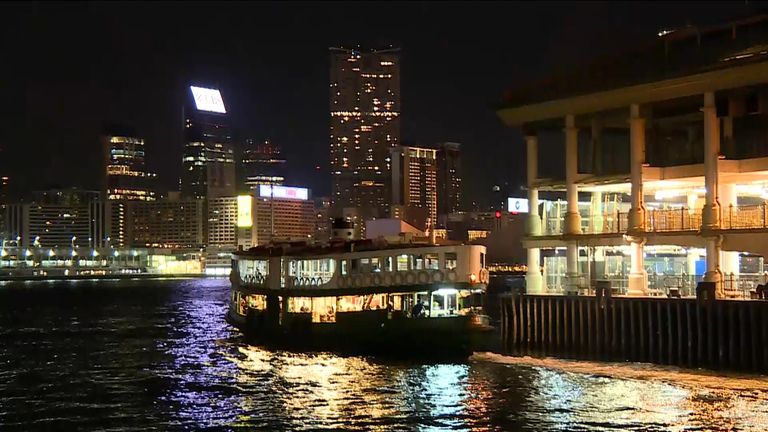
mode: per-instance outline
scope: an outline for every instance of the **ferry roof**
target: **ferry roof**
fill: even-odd
[[[357,252],[421,248],[431,248],[445,246],[452,246],[461,245],[461,243],[442,240],[437,244],[423,243],[390,243],[381,239],[368,239],[366,240],[342,241],[331,242],[330,244],[309,244],[305,242],[288,243],[282,243],[253,247],[247,250],[234,252],[234,255],[245,257],[267,257],[290,256],[311,256],[328,255]]]

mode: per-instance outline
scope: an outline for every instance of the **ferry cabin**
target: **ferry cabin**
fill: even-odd
[[[249,309],[257,312],[279,308],[279,321],[294,315],[311,316],[311,323],[334,323],[339,314],[380,310],[388,314],[409,317],[416,311],[423,310],[420,316],[438,318],[479,315],[482,294],[488,282],[485,258],[485,247],[476,245],[390,244],[367,241],[356,241],[321,247],[286,245],[254,248],[235,254],[231,276],[233,286],[230,319],[243,325]]]

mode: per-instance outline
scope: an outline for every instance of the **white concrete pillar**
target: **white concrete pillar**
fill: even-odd
[[[537,147],[538,143],[536,135],[526,135],[527,159],[527,183],[528,189],[529,211],[527,222],[527,236],[535,236],[541,234],[541,221],[538,209],[538,190],[535,186],[535,182],[537,178],[538,166],[538,162]],[[527,253],[526,293],[541,293],[543,290],[543,285],[540,261],[540,250],[537,248],[528,248]]]
[[[567,206],[567,210],[565,220],[565,234],[581,234],[581,222],[578,207],[578,190],[577,186],[578,168],[578,130],[575,125],[575,119],[573,115],[567,115],[565,121],[565,154],[566,158],[565,165],[566,170]]]
[[[704,277],[705,282],[715,282],[716,296],[719,297],[723,297],[724,295],[723,279],[720,265],[721,239],[720,237],[715,236],[706,238],[706,271]]]
[[[703,228],[714,229],[718,228],[720,224],[718,176],[718,161],[720,150],[720,130],[715,103],[715,96],[713,92],[707,92],[704,96],[704,106],[702,107],[704,127],[704,154],[705,186],[706,190],[705,199],[705,203],[702,215],[702,222]]]
[[[686,273],[690,276],[695,275],[696,271],[696,262],[699,257],[698,253],[692,252],[692,250],[688,248],[686,255]]]
[[[704,162],[706,191],[705,196],[705,203],[702,213],[702,230],[718,229],[720,226],[719,179],[718,161],[720,149],[720,129],[716,111],[715,96],[714,92],[706,92],[704,96],[704,104],[702,108],[704,128]],[[706,241],[706,266],[707,270],[703,280],[716,283],[716,292],[719,297],[723,295],[722,273],[720,265],[721,239],[717,237],[708,237]]]
[[[632,296],[647,296],[649,292],[648,287],[648,280],[647,273],[644,267],[644,239],[630,237],[630,271],[628,281],[628,290],[627,295]]]
[[[628,217],[629,226],[627,231],[644,231],[646,225],[643,192],[642,167],[645,162],[646,143],[645,138],[645,119],[641,117],[639,104],[634,104],[630,106],[630,158],[631,192],[631,208]]]

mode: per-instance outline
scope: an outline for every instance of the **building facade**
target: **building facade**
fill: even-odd
[[[316,219],[314,203],[310,198],[308,189],[282,186],[260,185],[258,195],[254,200],[254,221],[256,229],[256,245],[267,244],[273,240],[310,240],[316,232]]]
[[[150,201],[156,199],[154,187],[156,175],[147,171],[146,166],[146,155],[144,139],[124,128],[113,128],[109,129],[102,138],[102,144],[105,155],[105,178],[104,197],[109,200],[139,200]]]
[[[403,205],[407,207],[426,208],[429,222],[433,227],[437,222],[437,150],[433,149],[417,147],[398,146],[390,150],[392,166],[391,174],[392,182],[392,203]]]
[[[438,143],[436,156],[437,160],[437,212],[439,225],[444,226],[447,219],[447,215],[461,211],[462,189],[462,169],[460,144],[451,142]]]
[[[768,146],[768,57],[762,47],[768,40],[768,19],[760,17],[708,28],[693,27],[661,34],[650,48],[633,54],[633,62],[606,66],[606,74],[582,74],[561,77],[544,85],[529,85],[506,95],[507,106],[497,112],[507,126],[521,128],[525,135],[529,212],[524,246],[528,249],[527,292],[578,292],[594,285],[595,280],[608,280],[621,292],[638,296],[666,293],[673,289],[691,296],[699,280],[714,282],[718,297],[744,297],[763,280],[763,258],[768,252]],[[539,156],[539,136],[546,132],[561,134],[566,163],[559,178],[540,178],[539,166],[548,160]],[[539,206],[539,191],[565,192],[563,206]]]
[[[280,185],[284,184],[286,177],[286,160],[282,154],[280,147],[267,140],[262,144],[258,145],[251,139],[246,140],[241,160],[241,167],[240,171],[241,181],[241,192],[257,190],[259,185]]]
[[[389,49],[369,52],[336,48],[330,48],[330,153],[332,184],[332,199],[334,210],[339,214],[343,208],[370,208],[381,217],[388,215],[391,197],[390,162],[390,149],[400,144],[400,49]]]
[[[231,141],[231,134],[227,112],[219,90],[192,86],[188,89],[184,112],[184,128],[183,132],[184,146],[180,184],[182,197],[186,199],[198,199],[234,196],[236,191],[235,162],[234,150]]]
[[[130,246],[137,247],[170,248],[194,249],[204,247],[207,239],[206,232],[207,213],[205,200],[182,200],[178,201],[166,200],[159,200],[151,202],[130,202],[128,214],[130,219],[129,232]]]

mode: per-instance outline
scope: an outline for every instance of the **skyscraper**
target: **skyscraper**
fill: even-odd
[[[184,106],[184,150],[181,180],[181,192],[183,197],[196,199],[203,198],[212,198],[235,195],[236,184],[234,151],[231,142],[231,136],[226,109],[220,91],[215,89],[190,86]]]
[[[106,129],[102,139],[102,143],[105,154],[105,176],[104,197],[109,200],[137,200],[150,201],[155,199],[154,182],[156,175],[147,171],[145,160],[146,155],[144,141],[128,128],[116,126],[111,126]]]
[[[332,180],[332,199],[335,213],[340,214],[344,208],[351,207],[370,210],[373,215],[387,216],[391,195],[390,175],[391,163],[389,150],[400,143],[400,49],[390,49],[367,52],[337,48],[330,48],[330,156]]]
[[[280,147],[272,143],[268,140],[261,144],[255,144],[253,139],[246,139],[241,162],[241,188],[245,191],[257,189],[259,185],[263,184],[270,185],[282,185],[285,181],[286,161],[282,154]]]
[[[437,155],[437,210],[439,224],[445,226],[448,214],[455,213],[461,210],[462,188],[462,175],[460,147],[460,143],[446,142],[438,144]]]
[[[437,199],[436,150],[427,148],[403,146],[399,146],[391,149],[392,173],[392,203],[410,207],[427,209],[427,214],[433,227],[436,222],[437,210]]]

